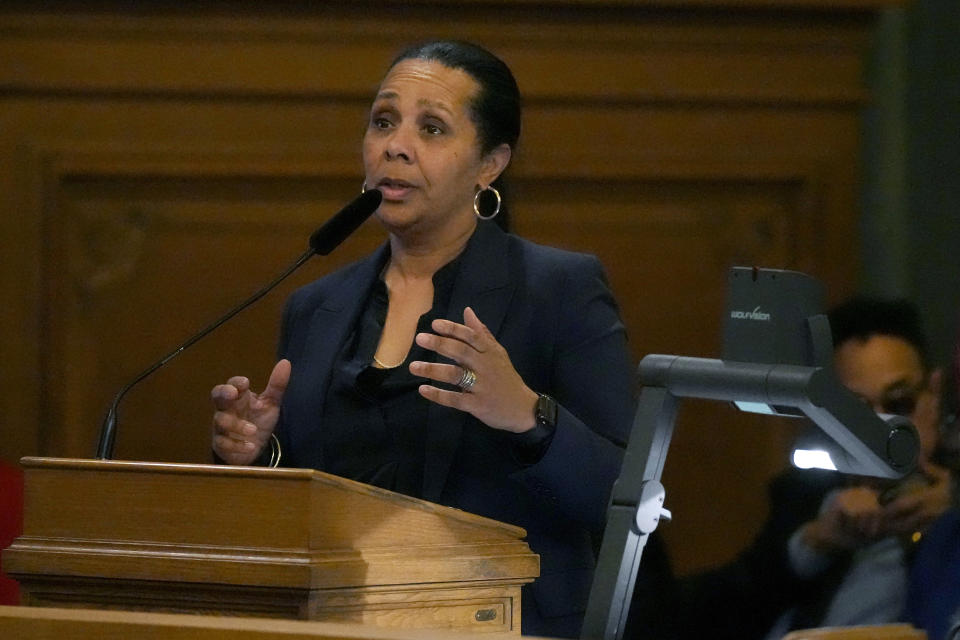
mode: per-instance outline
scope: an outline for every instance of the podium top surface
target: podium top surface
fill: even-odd
[[[539,559],[523,540],[525,529],[314,470],[169,463],[51,458],[25,458],[20,460],[25,472],[25,513],[23,533],[4,554],[4,568],[18,574],[95,575],[106,578],[157,578],[204,582],[322,588],[494,580],[531,580],[539,574]]]
[[[344,520],[351,523],[351,547],[357,543],[357,532],[382,528],[383,521],[403,515],[408,525],[423,524],[428,520],[441,520],[447,530],[458,530],[460,540],[477,535],[484,539],[517,540],[524,538],[527,532],[520,527],[311,469],[299,469],[85,459],[25,457],[20,462],[27,476],[36,476],[28,484],[27,518],[29,522],[32,502],[46,502],[59,496],[65,498],[58,508],[69,510],[76,505],[84,505],[87,517],[100,510],[118,509],[123,505],[129,518],[134,512],[155,511],[158,505],[167,502],[186,517],[203,517],[213,511],[224,524],[241,516],[249,525],[259,520],[273,530],[301,514],[311,522],[309,528],[330,528],[335,519],[342,530]],[[71,479],[69,488],[62,484],[65,474]],[[337,538],[324,534],[327,544]],[[395,537],[389,545],[398,543]]]

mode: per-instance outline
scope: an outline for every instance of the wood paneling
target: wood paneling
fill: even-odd
[[[0,370],[3,455],[90,456],[109,397],[137,372],[248,294],[300,254],[311,230],[356,193],[360,183],[359,143],[370,95],[393,54],[410,41],[442,35],[477,40],[501,54],[515,71],[527,102],[520,152],[511,171],[515,229],[530,239],[600,255],[622,307],[635,357],[654,352],[710,357],[717,356],[726,269],[736,263],[804,270],[824,280],[834,300],[850,291],[854,276],[859,112],[865,101],[861,61],[873,9],[888,3],[863,0],[596,2],[503,2],[271,4],[212,3],[204,8],[157,2],[134,13],[119,3],[60,3],[46,12],[16,2],[0,11],[0,211],[4,222]],[[673,440],[664,481],[675,521],[663,528],[681,572],[728,558],[747,541],[765,514],[764,482],[782,463],[791,428],[708,403],[688,403]],[[118,458],[199,462],[208,459],[209,387],[232,374],[245,373],[261,386],[270,368],[282,299],[294,287],[368,251],[383,239],[372,221],[328,259],[316,259],[277,291],[133,390],[121,407]]]

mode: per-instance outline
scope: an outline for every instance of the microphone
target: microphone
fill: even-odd
[[[347,205],[339,212],[310,235],[309,246],[314,253],[325,256],[331,252],[359,227],[379,206],[382,200],[382,192],[376,189],[368,189]]]
[[[202,329],[179,346],[139,374],[116,394],[101,427],[96,457],[103,460],[112,460],[116,431],[118,406],[121,400],[130,389],[201,339],[264,296],[283,280],[295,271],[314,255],[328,255],[364,222],[379,206],[382,200],[382,193],[375,189],[368,189],[347,205],[311,234],[308,249],[297,260],[275,279],[221,317]]]

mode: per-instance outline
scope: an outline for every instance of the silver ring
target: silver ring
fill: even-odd
[[[463,392],[469,392],[471,388],[475,385],[477,378],[476,373],[472,370],[467,368],[463,368],[463,372],[457,384]]]

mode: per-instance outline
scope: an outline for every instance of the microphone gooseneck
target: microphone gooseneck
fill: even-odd
[[[176,348],[139,374],[117,393],[102,423],[96,457],[103,460],[112,460],[116,432],[118,408],[120,401],[130,389],[191,346],[264,296],[301,266],[315,254],[327,255],[340,244],[364,222],[379,206],[383,196],[380,191],[372,189],[364,192],[333,216],[310,236],[309,247],[295,262],[265,286],[222,316],[202,329]]]
[[[309,247],[317,254],[325,256],[338,246],[362,224],[379,206],[382,200],[382,192],[376,189],[368,189],[310,235]]]

